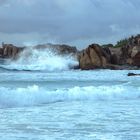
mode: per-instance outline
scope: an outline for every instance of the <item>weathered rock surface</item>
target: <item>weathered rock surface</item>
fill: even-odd
[[[119,45],[120,47],[115,47],[112,45],[111,44],[100,46],[97,44],[88,45],[90,46],[84,50],[80,52],[79,59],[80,68],[83,69],[91,69],[100,68],[119,69],[139,69],[140,65],[140,35],[135,36],[137,37],[132,37],[127,40],[125,40],[125,43],[121,46]]]
[[[131,46],[131,49],[129,49],[129,57],[128,57],[126,62],[131,65],[140,66],[140,46]]]
[[[138,36],[130,38],[129,41],[126,46],[121,47],[120,52],[121,50],[120,59],[121,64],[126,64],[134,66],[140,66],[140,35],[138,35]]]
[[[3,44],[1,48],[0,49],[0,57],[3,58],[10,58],[14,59],[17,58],[18,54],[22,51],[23,51],[24,48],[17,47],[11,44]]]
[[[97,44],[91,44],[93,45],[89,45],[89,47],[79,53],[79,65],[80,69],[84,70],[97,69],[111,69],[115,70],[132,69],[137,69],[139,68],[132,66],[134,67],[127,65],[120,65],[119,58],[120,60],[119,54],[120,56],[120,52],[119,49],[114,48],[110,49],[109,47],[103,48]]]
[[[106,68],[108,63],[110,63],[110,51],[106,49],[105,50],[98,45],[96,44],[91,44],[93,45],[89,45],[89,47],[79,53],[79,65],[81,69],[86,70],[91,69],[102,68]]]
[[[120,48],[109,47],[110,53],[111,51],[111,56],[110,63],[116,65],[120,65],[121,64],[120,61],[120,57],[121,53]]]

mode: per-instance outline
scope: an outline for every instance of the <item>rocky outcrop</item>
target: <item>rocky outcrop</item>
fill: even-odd
[[[23,51],[24,48],[17,47],[11,44],[2,44],[2,47],[0,49],[0,57],[3,58],[9,58],[16,59],[18,55],[21,51]]]
[[[110,63],[110,51],[106,49],[101,48],[98,44],[91,44],[93,45],[89,45],[89,47],[79,53],[79,65],[81,69],[86,70],[91,69],[102,68],[106,68],[108,63]]]
[[[140,65],[140,35],[135,36],[137,37],[131,37],[131,38],[119,41],[119,43],[115,46],[114,46],[111,44],[101,46],[97,44],[88,45],[90,46],[84,50],[80,52],[79,59],[80,68],[83,69],[92,69],[99,68],[118,69],[139,69]]]
[[[121,64],[126,64],[134,66],[138,66],[139,68],[140,64],[140,35],[138,35],[138,36],[130,38],[129,41],[126,46],[121,47],[120,52],[121,50],[120,59]]]
[[[116,65],[120,65],[120,55],[121,53],[120,48],[109,47],[109,49],[111,53],[110,63]]]

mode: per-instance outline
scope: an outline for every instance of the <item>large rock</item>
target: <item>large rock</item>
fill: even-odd
[[[81,69],[86,70],[98,68],[107,68],[107,64],[111,62],[109,62],[110,60],[110,55],[109,57],[110,51],[108,50],[106,50],[102,48],[97,44],[91,44],[93,45],[89,45],[89,47],[84,50],[80,52],[79,57],[79,65]]]
[[[127,45],[122,47],[121,48],[120,62],[123,64],[126,64],[136,66],[140,66],[140,37],[138,34],[138,36],[131,38]]]
[[[24,48],[17,47],[11,44],[3,44],[1,48],[0,49],[0,57],[3,58],[13,58],[13,59],[17,58],[18,55]]]

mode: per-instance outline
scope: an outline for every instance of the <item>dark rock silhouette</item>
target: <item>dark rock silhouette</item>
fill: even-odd
[[[11,44],[5,44],[3,43],[1,48],[0,49],[0,57],[3,58],[9,58],[16,59],[17,58],[19,53],[22,51],[23,51],[24,48],[22,47],[17,47]]]
[[[140,76],[140,74],[130,73],[128,73],[128,76]]]

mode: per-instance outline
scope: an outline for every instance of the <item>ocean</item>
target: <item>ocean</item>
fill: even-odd
[[[23,58],[15,62],[8,61],[0,66],[0,136],[0,140],[140,140],[140,120],[139,122],[140,114],[140,76],[129,77],[127,75],[129,72],[140,73],[140,70],[92,70],[86,71],[69,69],[70,66],[78,63],[71,57],[63,57],[53,56],[48,59],[44,58],[43,51],[41,56],[37,54],[26,61]]]

